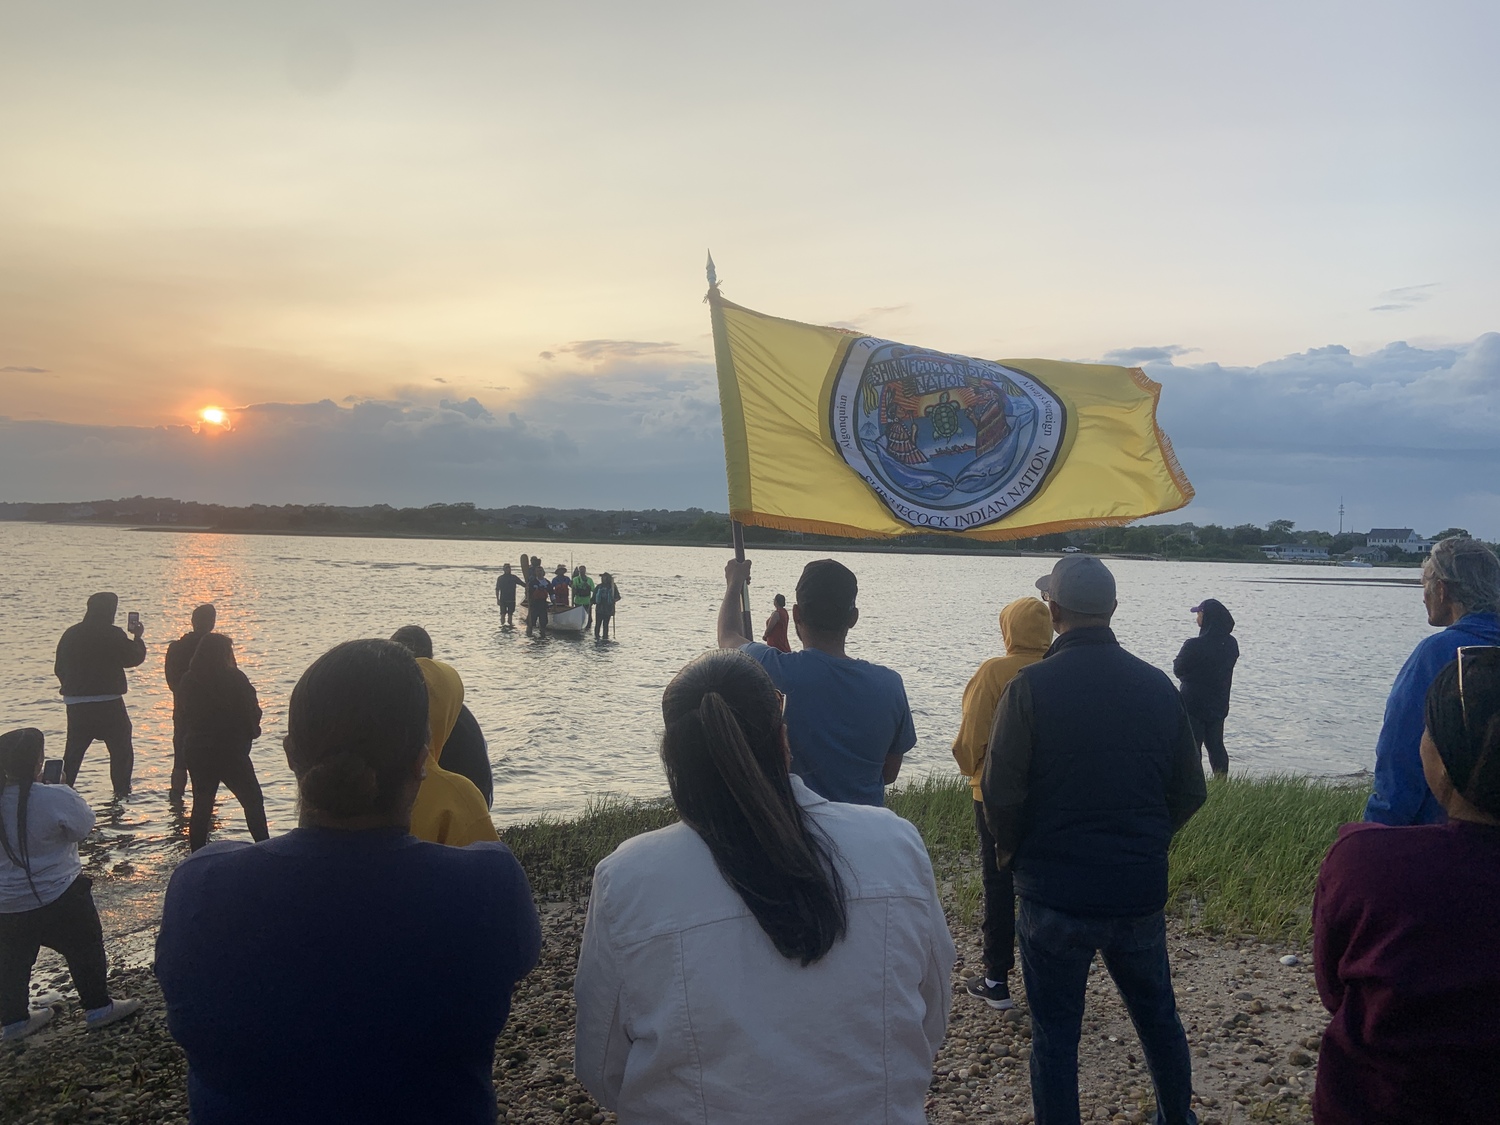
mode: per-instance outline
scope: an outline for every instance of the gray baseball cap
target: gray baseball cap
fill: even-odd
[[[1035,584],[1046,599],[1076,613],[1094,616],[1105,616],[1112,612],[1116,602],[1116,584],[1113,575],[1101,561],[1093,556],[1080,554],[1061,558],[1050,573],[1038,579]]]

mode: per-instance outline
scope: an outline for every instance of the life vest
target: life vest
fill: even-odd
[[[592,604],[595,590],[595,584],[591,577],[581,575],[572,579],[573,602],[574,606],[587,606]]]

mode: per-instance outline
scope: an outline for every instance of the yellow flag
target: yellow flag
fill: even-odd
[[[723,299],[714,287],[710,294],[732,518],[747,525],[852,537],[890,537],[940,531],[988,541],[1021,538],[1080,528],[1117,525],[1186,506],[1194,494],[1155,418],[1160,386],[1137,369],[1042,360],[979,360],[827,327],[809,325],[757,313]]]

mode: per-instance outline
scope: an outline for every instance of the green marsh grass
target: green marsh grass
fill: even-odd
[[[1169,910],[1197,928],[1240,936],[1305,940],[1309,937],[1312,894],[1318,868],[1340,825],[1359,819],[1368,788],[1282,775],[1210,781],[1208,801],[1172,843],[1169,881]],[[627,838],[671,823],[678,819],[669,801],[641,802],[609,796],[593,799],[576,821],[544,820],[506,828],[501,835],[520,860],[539,899],[563,899],[588,892],[594,865]],[[886,806],[918,827],[932,858],[935,874],[962,925],[977,925],[982,895],[971,789],[961,778],[926,777],[889,790]]]

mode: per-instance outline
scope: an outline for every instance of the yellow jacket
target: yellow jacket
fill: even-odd
[[[970,680],[963,695],[961,724],[951,750],[957,764],[970,782],[975,801],[981,800],[981,780],[996,709],[1005,688],[1021,669],[1042,659],[1052,642],[1053,634],[1049,609],[1045,603],[1034,597],[1023,597],[1005,606],[1000,612],[999,619],[1006,655],[986,660]]]
[[[429,745],[425,773],[413,808],[410,830],[413,835],[427,841],[459,847],[478,841],[496,841],[498,836],[481,792],[467,778],[439,767],[437,758],[453,729],[463,704],[464,689],[458,673],[450,665],[424,658],[416,658],[429,689]]]

